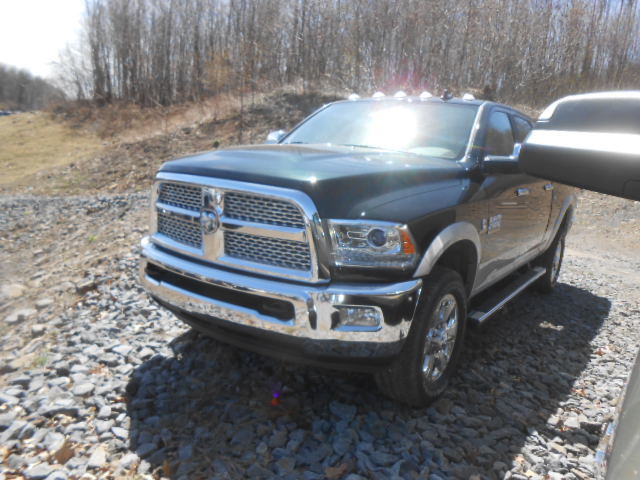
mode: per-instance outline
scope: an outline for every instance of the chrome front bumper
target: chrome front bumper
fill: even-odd
[[[201,319],[209,319],[217,325],[243,327],[254,334],[267,333],[297,341],[303,350],[313,354],[331,354],[363,357],[390,356],[398,353],[408,333],[422,286],[420,279],[391,284],[337,284],[311,285],[270,279],[223,269],[173,254],[157,246],[146,238],[141,243],[140,281],[150,295],[181,315]],[[370,306],[380,309],[384,321],[377,327],[336,327],[335,317],[339,307],[346,305]],[[288,302],[293,308],[291,317],[284,320],[249,307],[230,302],[225,292],[235,299],[244,294],[253,301],[257,300]],[[180,278],[198,282],[199,293],[181,283]],[[214,295],[206,294],[207,286],[216,291]],[[168,272],[170,276],[153,275],[158,272]]]

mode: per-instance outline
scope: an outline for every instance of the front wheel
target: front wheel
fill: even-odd
[[[467,316],[465,288],[460,275],[452,270],[437,267],[424,281],[425,292],[420,300],[412,326],[402,352],[391,366],[376,374],[376,381],[381,391],[391,398],[415,407],[422,407],[427,405],[438,397],[446,388],[458,362],[463,344]]]

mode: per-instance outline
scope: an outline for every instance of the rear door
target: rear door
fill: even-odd
[[[554,183],[544,179],[537,178],[527,175],[523,175],[523,179],[526,183],[526,188],[530,189],[526,199],[527,214],[531,220],[528,230],[528,234],[529,238],[525,240],[527,247],[525,254],[539,245],[545,237],[549,222],[553,197]],[[517,144],[521,145],[533,127],[532,123],[526,118],[511,112],[510,116],[514,134],[514,138]]]

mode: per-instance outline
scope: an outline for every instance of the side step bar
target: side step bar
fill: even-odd
[[[535,267],[526,273],[519,276],[513,282],[480,305],[477,310],[470,312],[469,319],[473,324],[481,324],[501,309],[506,304],[539,278],[546,273],[546,269],[541,267]]]

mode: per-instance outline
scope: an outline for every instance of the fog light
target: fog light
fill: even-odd
[[[337,311],[336,320],[332,328],[339,330],[351,330],[376,331],[380,329],[383,321],[383,313],[379,307],[367,306],[343,305],[334,305]]]

